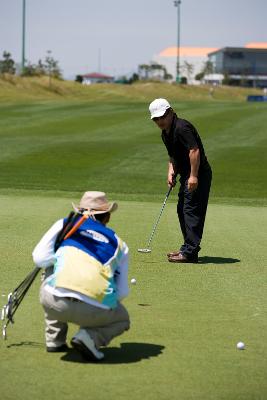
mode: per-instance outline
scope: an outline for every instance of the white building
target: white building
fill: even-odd
[[[194,80],[195,75],[199,73],[203,67],[203,65],[208,59],[208,54],[212,52],[217,50],[217,48],[199,47],[180,47],[179,57],[180,63],[180,77],[185,76],[189,84],[200,83]],[[170,47],[165,49],[153,58],[156,62],[165,66],[168,72],[172,75],[174,80],[176,79],[177,53],[177,47]],[[188,65],[192,65],[192,70],[190,73]]]
[[[82,75],[81,74],[82,80],[82,84],[87,85],[93,84],[96,83],[113,83],[114,81],[114,77],[112,76],[106,75],[99,73],[94,73],[96,72],[88,74]]]

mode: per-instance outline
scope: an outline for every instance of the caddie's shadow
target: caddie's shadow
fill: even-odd
[[[240,259],[224,257],[215,257],[206,256],[202,257],[199,257],[198,263],[201,264],[228,264],[237,263],[241,261]]]
[[[108,347],[100,350],[105,354],[105,359],[99,363],[101,364],[114,364],[133,363],[138,362],[144,359],[148,359],[151,357],[156,357],[162,353],[164,346],[160,345],[153,344],[147,343],[121,343],[120,347]],[[76,352],[74,349],[70,349],[68,352],[61,357],[61,360],[69,362],[88,363],[89,361],[85,360],[80,353]]]

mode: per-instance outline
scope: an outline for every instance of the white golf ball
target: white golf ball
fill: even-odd
[[[238,348],[236,349],[243,350],[245,349],[245,344],[242,342],[238,342],[236,346]]]
[[[136,279],[134,278],[131,279],[131,284],[135,285],[136,283]]]

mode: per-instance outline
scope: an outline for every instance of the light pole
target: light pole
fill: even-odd
[[[23,0],[22,20],[22,63],[21,61],[22,69],[22,73],[23,73],[25,65],[25,27],[26,7],[26,0]]]
[[[174,2],[174,6],[177,7],[177,55],[176,72],[176,83],[180,83],[180,10],[181,0],[175,0]]]

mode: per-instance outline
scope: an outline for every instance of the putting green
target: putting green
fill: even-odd
[[[66,354],[49,354],[45,352],[43,313],[38,301],[39,277],[15,315],[15,324],[8,327],[8,341],[0,341],[1,361],[1,398],[10,400],[18,397],[23,400],[31,398],[46,399],[57,399],[59,395],[65,399],[76,400],[87,397],[98,399],[122,398],[169,399],[264,399],[267,393],[266,374],[266,341],[267,337],[266,302],[266,247],[265,240],[267,213],[265,207],[248,207],[210,204],[208,212],[200,264],[175,265],[167,262],[165,253],[176,248],[181,239],[177,226],[174,203],[168,202],[152,243],[152,252],[148,254],[139,254],[136,249],[145,245],[161,206],[158,202],[136,202],[119,201],[119,211],[114,213],[111,225],[127,242],[130,248],[130,265],[129,280],[134,277],[137,283],[131,286],[131,293],[125,304],[130,312],[132,325],[130,331],[115,339],[105,351],[105,362],[98,365],[85,363],[73,350]],[[32,267],[31,250],[44,232],[53,221],[69,211],[71,201],[78,198],[69,195],[64,198],[40,196],[36,194],[26,196],[0,195],[1,232],[0,249],[2,260],[0,292],[2,296],[15,287]],[[246,343],[246,348],[243,352],[235,349],[238,341]],[[69,331],[69,339],[76,329],[72,324]],[[7,298],[1,296],[2,306]]]

